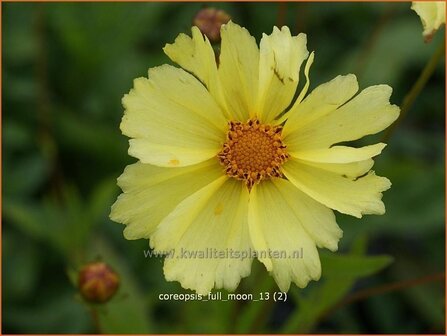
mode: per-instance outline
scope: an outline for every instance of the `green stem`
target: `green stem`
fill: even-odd
[[[252,333],[260,333],[265,325],[268,321],[268,319],[274,307],[275,303],[274,299],[270,299],[270,300],[263,302],[250,328],[249,332]],[[272,293],[275,291],[276,286],[274,283],[270,283],[269,289],[263,292],[267,292]],[[268,279],[269,283],[271,279]],[[266,275],[269,276],[271,275]]]
[[[97,309],[97,308],[92,306],[90,309],[91,315],[96,333],[100,334],[102,333],[101,328],[100,320],[99,317],[99,313]]]
[[[343,307],[362,300],[365,300],[378,295],[381,295],[414,287],[424,285],[435,282],[441,282],[445,281],[445,272],[439,272],[437,273],[431,274],[421,277],[413,279],[399,281],[375,287],[371,288],[364,289],[347,296],[345,299],[331,307],[321,314],[318,320],[322,320],[332,313],[342,308]]]
[[[416,99],[419,95],[434,72],[439,61],[443,58],[445,46],[445,42],[443,42],[436,50],[431,57],[422,71],[419,77],[410,90],[404,98],[401,107],[401,112],[399,117],[394,124],[391,125],[385,133],[383,137],[383,142],[387,142],[390,138],[394,131],[401,122],[411,108]]]

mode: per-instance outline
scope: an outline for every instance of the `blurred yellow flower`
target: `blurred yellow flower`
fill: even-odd
[[[291,281],[304,288],[309,281],[320,279],[321,268],[317,247],[336,251],[342,232],[338,226],[332,209],[360,218],[364,214],[383,214],[382,192],[390,187],[389,179],[375,175],[371,169],[374,157],[386,146],[382,143],[356,148],[336,144],[357,139],[383,130],[398,118],[399,108],[389,103],[392,88],[385,85],[371,86],[357,94],[358,86],[355,75],[339,76],[317,88],[304,99],[309,86],[309,70],[315,56],[308,53],[305,35],[292,36],[288,27],[274,28],[271,35],[263,35],[259,47],[246,29],[230,22],[221,28],[221,51],[218,66],[211,45],[196,27],[192,27],[192,38],[181,33],[173,44],[167,44],[163,51],[184,69],[166,65],[150,69],[148,78],[139,78],[134,81],[134,87],[123,99],[125,112],[121,125],[122,132],[131,138],[129,154],[139,159],[138,163],[128,166],[118,180],[123,192],[112,208],[111,219],[126,224],[124,234],[127,239],[149,238],[151,247],[158,252],[175,251],[175,256],[166,257],[164,267],[165,279],[179,281],[183,287],[205,294],[215,287],[235,290],[241,278],[249,275],[253,258],[257,257],[272,275],[282,291],[288,291]],[[300,66],[307,59],[304,71],[306,82],[297,99],[293,101],[298,86]]]
[[[420,16],[423,26],[423,35],[426,41],[430,41],[434,34],[440,27],[443,24],[445,24],[446,16],[446,5],[445,1],[437,1],[433,2],[427,1],[414,1],[411,8]]]

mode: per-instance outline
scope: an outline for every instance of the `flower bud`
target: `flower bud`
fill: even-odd
[[[193,25],[197,26],[203,34],[205,34],[211,42],[219,42],[221,38],[220,31],[221,25],[227,23],[231,18],[225,11],[214,8],[204,8],[197,13],[193,21]]]
[[[120,282],[118,274],[109,266],[102,262],[96,262],[85,265],[79,272],[78,285],[81,294],[86,301],[93,303],[103,303],[112,298],[118,289]]]

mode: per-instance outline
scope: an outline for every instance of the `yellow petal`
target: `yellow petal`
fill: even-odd
[[[284,141],[291,152],[314,149],[327,148],[334,144],[345,141],[356,140],[364,136],[377,133],[388,127],[392,123],[396,120],[399,114],[399,108],[395,105],[390,105],[389,100],[392,90],[388,85],[375,85],[367,88],[347,103],[332,111],[324,114],[317,119],[295,128],[294,130],[286,129],[287,125],[291,120],[286,123]]]
[[[290,112],[292,111],[296,111],[297,108],[300,104],[307,92],[310,85],[310,81],[309,74],[310,68],[313,63],[314,59],[314,52],[312,52],[308,58],[305,66],[304,73],[306,80],[306,82],[303,88],[299,94],[296,100],[293,104],[293,106],[280,117],[275,120],[273,124],[277,125],[284,123],[291,115]]]
[[[355,75],[350,74],[345,76],[338,76],[330,81],[321,85],[316,88],[299,104],[295,104],[287,114],[288,116],[288,120],[284,127],[282,134],[285,137],[294,131],[315,120],[333,111],[346,102],[358,91],[358,83]]]
[[[313,64],[315,52],[312,52],[309,57],[306,63],[304,72],[306,80],[306,81],[305,85],[298,96],[296,102],[295,100],[294,106],[296,106],[301,103],[301,102],[306,94],[310,85],[310,80],[309,73],[311,65]]]
[[[130,142],[129,154],[136,157],[145,163],[168,167],[177,167],[195,164],[208,159],[217,154],[225,138],[226,120],[218,107],[204,86],[195,78],[183,70],[167,65],[149,70],[149,79],[139,78],[134,81],[134,88],[123,99],[123,104],[126,110],[120,126],[123,134],[133,138]]]
[[[149,238],[156,227],[181,201],[201,188],[207,185],[222,175],[222,168],[218,163],[214,158],[196,165],[179,168],[164,168],[138,162],[128,166],[118,180],[118,185],[124,190],[113,206],[110,217],[114,221],[126,224],[124,235],[127,239]]]
[[[206,149],[196,148],[198,149],[181,147],[180,145],[161,145],[153,143],[153,141],[145,139],[131,139],[129,142],[129,147],[128,154],[139,159],[143,162],[153,164],[162,167],[181,167],[196,164],[215,156],[217,152],[215,148]]]
[[[175,251],[175,257],[165,259],[164,271],[167,281],[179,281],[184,288],[195,290],[198,294],[207,294],[213,288],[224,288],[231,291],[235,290],[241,278],[249,275],[252,261],[250,253],[251,245],[248,230],[247,218],[248,192],[246,187],[241,182],[223,176],[192,195],[179,204],[172,213],[164,219],[151,238],[151,245],[158,251]],[[230,251],[241,253],[241,257],[232,256]],[[244,250],[246,255],[242,257]]]
[[[259,51],[255,40],[246,29],[230,21],[228,24],[222,25],[221,32],[222,41],[221,46],[220,63],[218,72],[230,118],[241,121],[245,121],[254,116],[256,112],[255,110],[257,97],[259,70]]]
[[[360,148],[356,148],[345,146],[335,146],[330,148],[298,151],[294,152],[288,151],[290,155],[302,160],[325,163],[348,163],[366,160],[375,156],[379,155],[387,144],[381,143],[367,146]]]
[[[184,34],[179,34],[174,43],[166,45],[163,49],[166,55],[173,61],[185,69],[192,73],[204,83],[212,95],[218,103],[222,103],[222,94],[218,77],[217,70],[216,57],[213,49],[207,37],[200,32],[199,28],[194,26],[192,29],[192,38]]]
[[[321,274],[321,265],[315,243],[303,227],[294,209],[291,205],[298,200],[289,198],[290,193],[281,189],[270,180],[266,180],[254,187],[251,192],[249,206],[249,215],[248,219],[251,238],[259,259],[271,273],[279,287],[283,291],[288,291],[291,281],[295,282],[300,287],[305,287],[311,279],[318,280]],[[320,219],[320,214],[314,214]]]
[[[375,163],[372,159],[368,159],[361,161],[345,163],[324,163],[301,160],[296,159],[297,161],[302,162],[307,165],[335,173],[341,176],[347,177],[353,179],[368,173]]]
[[[315,241],[318,247],[330,249],[332,251],[336,251],[338,247],[338,242],[344,233],[342,231],[337,224],[335,216],[332,210],[311,198],[297,188],[290,182],[284,179],[273,179],[272,181],[278,190],[282,195],[299,220],[300,223],[313,240]]]
[[[319,202],[342,213],[349,214],[359,218],[364,214],[385,214],[385,206],[381,200],[382,196],[382,192],[390,188],[391,184],[389,180],[383,177],[376,176],[373,171],[355,180],[324,169],[318,168],[314,165],[305,164],[304,162],[293,159],[286,162],[283,166],[283,171],[287,178],[298,188]]]
[[[307,39],[305,34],[300,34],[297,36],[292,36],[288,27],[284,26],[280,30],[275,26],[271,35],[263,34],[260,44],[259,79],[258,105],[257,110],[258,116],[263,123],[269,123],[290,105],[296,90],[299,80],[299,71],[302,63],[308,56],[308,52],[306,46]]]
[[[411,7],[420,17],[424,28],[423,35],[426,39],[430,39],[435,32],[439,29],[442,24],[445,24],[446,20],[446,15],[445,17],[446,9],[446,5],[445,1],[437,1],[433,2],[429,1],[414,1]]]
[[[172,101],[192,111],[196,114],[213,124],[217,129],[222,130],[223,126],[227,122],[221,110],[210,96],[202,84],[189,74],[181,69],[167,65],[149,69],[149,78],[156,87],[161,92]]]

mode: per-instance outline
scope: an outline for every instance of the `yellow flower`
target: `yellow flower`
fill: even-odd
[[[221,28],[222,43],[218,66],[211,45],[196,27],[192,27],[192,37],[182,34],[164,48],[165,53],[184,69],[168,65],[149,69],[149,78],[139,78],[134,81],[134,88],[122,99],[126,110],[121,125],[122,132],[131,138],[129,154],[139,159],[138,163],[128,166],[118,180],[123,192],[112,208],[111,219],[126,224],[124,234],[127,239],[149,238],[151,247],[160,252],[175,251],[177,256],[165,258],[164,271],[166,279],[179,281],[183,287],[205,294],[215,287],[235,290],[241,278],[249,275],[254,254],[263,263],[282,291],[288,291],[291,281],[304,288],[311,279],[319,280],[321,268],[317,247],[336,251],[342,232],[331,209],[360,218],[364,214],[383,214],[382,192],[390,187],[390,181],[371,172],[374,157],[385,147],[383,143],[357,148],[337,144],[379,132],[389,126],[398,116],[399,108],[389,103],[392,88],[383,85],[368,87],[357,95],[358,85],[355,75],[339,76],[317,88],[303,100],[309,86],[309,69],[313,61],[306,48],[306,35],[291,36],[288,27],[274,28],[271,35],[263,35],[259,49],[255,40],[246,29],[231,22]],[[299,69],[306,59],[304,88],[293,103],[299,79]]]
[[[424,1],[414,1],[411,8],[420,16],[423,26],[424,30],[423,35],[426,41],[430,41],[434,34],[440,27],[443,24],[445,24],[446,16],[446,5],[445,1],[438,1],[434,2]]]

